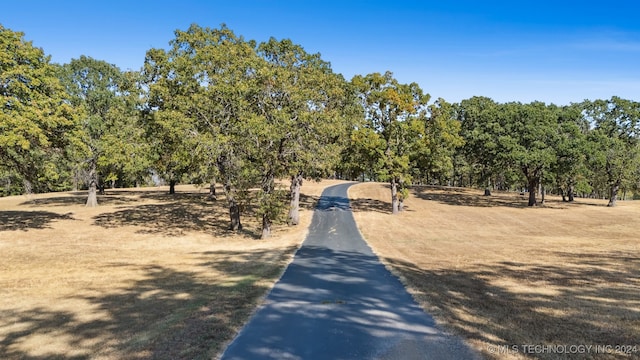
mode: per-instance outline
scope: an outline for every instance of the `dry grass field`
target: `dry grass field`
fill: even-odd
[[[249,316],[261,298],[277,279],[304,238],[314,206],[323,188],[332,182],[320,183],[307,182],[303,187],[301,224],[293,229],[277,224],[272,239],[261,242],[257,219],[249,213],[243,217],[244,230],[239,235],[227,232],[228,217],[224,199],[208,202],[206,191],[189,186],[178,186],[176,195],[167,195],[167,188],[109,190],[99,198],[100,207],[84,208],[85,193],[60,193],[0,198],[0,359],[191,359],[215,357]]]
[[[486,198],[478,190],[414,187],[405,212],[397,216],[390,215],[390,197],[388,187],[382,184],[368,183],[353,186],[349,192],[358,226],[369,243],[382,260],[408,284],[414,296],[444,328],[461,335],[487,358],[504,359],[583,359],[621,359],[640,358],[640,202],[618,202],[618,207],[606,208],[606,201],[578,199],[570,205],[552,197],[543,207],[526,208],[527,199],[516,193],[498,193]],[[560,345],[564,347],[544,348],[533,345]],[[565,351],[586,353],[556,354]]]

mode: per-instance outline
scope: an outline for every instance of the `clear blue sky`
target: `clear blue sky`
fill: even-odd
[[[421,1],[399,0],[380,1],[350,0],[295,1],[189,0],[167,1],[128,0],[92,1],[15,0],[1,2],[0,24],[15,31],[23,31],[26,38],[52,56],[52,62],[64,63],[84,55],[112,63],[123,69],[137,70],[142,66],[145,53],[150,48],[167,48],[175,29],[186,30],[191,23],[214,28],[225,22],[236,34],[262,42],[270,37],[289,38],[311,52],[317,52],[347,79],[357,74],[390,71],[403,83],[416,82],[434,98],[441,97],[453,103],[476,95],[488,96],[499,102],[515,101],[526,102],[537,100],[562,105],[587,99],[606,99],[614,95],[640,102],[640,1],[526,1]]]

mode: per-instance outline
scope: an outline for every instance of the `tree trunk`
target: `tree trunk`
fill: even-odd
[[[33,186],[31,181],[26,179],[24,179],[23,182],[24,191],[25,195],[29,196],[33,194]]]
[[[176,181],[172,179],[171,181],[170,179],[169,188],[170,186],[169,190],[169,194],[175,194],[175,189]]]
[[[617,197],[620,186],[620,180],[618,180],[611,186],[610,190],[610,194],[609,201],[607,207],[615,207],[617,202]]]
[[[391,185],[392,208],[392,214],[398,214],[399,210],[398,191],[398,182],[397,178],[392,178],[390,183]]]
[[[539,180],[537,177],[532,177],[528,179],[528,185],[529,195],[528,206],[537,206],[536,193],[538,188]]]
[[[86,204],[87,207],[94,207],[98,205],[97,198],[97,189],[98,185],[97,172],[95,166],[92,166],[89,173],[89,177],[88,196]]]
[[[270,220],[268,215],[267,214],[263,214],[262,221],[262,234],[261,239],[266,239],[270,237],[271,229],[271,220]]]
[[[229,229],[233,231],[237,231],[242,229],[240,214],[240,208],[238,204],[231,186],[228,182],[224,187],[226,197],[228,202],[230,219],[230,224]]]
[[[273,171],[269,170],[265,172],[262,181],[262,186],[263,196],[268,199],[273,195],[273,191],[275,186],[275,182]],[[267,204],[267,209],[263,209],[264,213],[262,217],[262,234],[261,238],[266,239],[270,237],[272,220],[270,217],[273,209],[269,208],[272,206],[270,199]]]
[[[537,191],[537,196],[542,196],[542,186],[541,182],[538,182]]]
[[[76,192],[79,190],[79,185],[80,179],[79,171],[77,168],[74,172],[73,181],[73,191]]]
[[[568,188],[568,200],[569,202],[573,202],[574,200],[574,190],[573,185],[570,185]]]
[[[235,197],[235,191],[232,186],[231,178],[227,171],[228,159],[224,156],[220,156],[217,160],[217,166],[220,172],[222,179],[224,179],[224,183],[223,190],[228,203],[229,208],[230,222],[229,229],[232,231],[237,231],[242,229],[241,220],[241,216],[240,207]]]
[[[545,201],[546,189],[544,186],[541,186],[541,200],[540,204],[543,205],[544,205]]]
[[[564,190],[563,191],[562,187],[560,187],[558,188],[559,194],[560,194],[562,198],[562,202],[567,202],[567,200]]]
[[[289,225],[299,225],[299,204],[300,192],[303,180],[302,174],[299,174],[291,177],[290,194],[291,197],[290,202],[290,206],[288,220]]]
[[[27,179],[24,179],[23,181],[24,193],[28,200],[35,204],[35,199],[31,196],[33,193],[33,186],[31,181]]]
[[[208,199],[211,200],[217,200],[216,192],[216,188],[215,187],[216,183],[215,179],[212,179],[210,184],[209,191]]]
[[[398,189],[399,187],[398,196],[398,211],[400,212],[404,211],[404,202],[405,198],[404,193],[404,187],[405,189],[404,183],[401,179],[399,182],[398,180]]]
[[[86,204],[87,207],[94,207],[98,205],[97,198],[97,186],[95,181],[91,181],[88,188],[88,196]]]

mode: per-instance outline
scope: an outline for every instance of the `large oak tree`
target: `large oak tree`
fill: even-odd
[[[346,83],[342,77],[333,73],[330,64],[322,60],[319,54],[309,54],[300,46],[288,39],[277,40],[272,37],[269,41],[259,44],[257,50],[260,57],[264,62],[257,72],[260,86],[259,96],[253,103],[256,115],[254,128],[264,130],[255,132],[253,138],[259,151],[255,158],[261,162],[261,210],[263,217],[263,237],[269,236],[271,222],[280,209],[276,202],[269,198],[277,195],[274,191],[275,179],[288,177],[290,181],[290,200],[288,218],[288,223],[294,225],[299,222],[299,205],[300,189],[304,178],[320,178],[327,175],[337,162],[344,136],[350,120],[348,110],[351,99]]]
[[[399,83],[390,72],[384,74],[374,73],[363,76],[358,75],[352,79],[365,114],[365,127],[379,138],[373,143],[379,143],[382,148],[375,152],[371,153],[379,164],[376,175],[382,180],[390,182],[391,194],[392,213],[397,214],[400,210],[400,200],[399,191],[405,182],[410,180],[410,175],[409,157],[411,146],[408,136],[412,135],[410,129],[410,120],[424,116],[429,98],[416,83],[406,84]]]
[[[616,205],[618,194],[622,186],[632,187],[640,181],[637,176],[640,165],[640,103],[634,101],[622,99],[615,96],[608,100],[587,101],[583,104],[585,116],[591,123],[593,128],[589,136],[591,147],[593,151],[591,162],[594,171],[605,179],[608,190],[608,206],[612,207]]]
[[[64,148],[69,140],[67,135],[75,128],[75,112],[71,105],[65,101],[64,90],[57,77],[56,68],[50,62],[50,57],[45,54],[42,49],[33,46],[32,42],[24,40],[24,33],[15,32],[0,25],[0,168],[7,168],[16,173],[24,180],[25,191],[30,192],[34,186],[37,191],[39,180],[46,180],[47,174],[56,175],[54,159],[63,158]]]
[[[144,73],[149,89],[149,116],[152,135],[160,140],[157,144],[162,172],[174,182],[186,174],[196,173],[197,177],[219,178],[222,182],[229,208],[231,230],[242,229],[240,196],[254,185],[257,171],[251,159],[254,145],[250,141],[252,133],[261,130],[253,127],[255,114],[249,110],[249,101],[257,96],[256,73],[260,63],[255,51],[255,43],[247,41],[236,35],[224,25],[219,29],[203,28],[194,24],[185,31],[176,31],[169,50],[152,49],[147,52]]]
[[[136,146],[144,141],[139,137],[142,133],[137,120],[137,100],[139,96],[137,89],[135,76],[132,72],[126,76],[114,65],[84,55],[62,66],[59,76],[66,90],[68,100],[80,113],[80,130],[74,134],[76,138],[76,148],[74,152],[78,160],[87,173],[88,196],[86,206],[98,206],[97,189],[102,186],[106,177],[110,175],[113,180],[117,179],[116,170],[127,167],[130,171],[144,163],[147,156],[144,144]]]

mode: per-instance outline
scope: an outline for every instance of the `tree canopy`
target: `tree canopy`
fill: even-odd
[[[366,139],[373,137],[371,144],[380,146],[374,151],[369,151],[377,165],[375,169],[375,174],[381,181],[389,181],[391,189],[392,214],[397,214],[401,209],[400,204],[399,191],[404,184],[410,182],[409,154],[413,145],[412,140],[413,121],[423,116],[426,111],[429,98],[416,83],[406,84],[399,83],[389,71],[383,74],[375,73],[364,76],[355,76],[352,80],[365,113],[364,131],[370,133],[361,138]]]
[[[87,206],[97,206],[96,190],[99,186],[103,187],[105,180],[115,181],[128,177],[135,179],[139,178],[142,172],[148,169],[148,147],[141,137],[142,132],[138,123],[139,94],[137,74],[131,73],[123,73],[114,65],[85,56],[81,56],[62,66],[59,74],[61,81],[65,88],[67,101],[78,110],[78,127],[74,133],[75,139],[72,152],[79,169],[83,170],[87,174],[84,178],[89,188]]]
[[[292,177],[292,200],[299,196],[299,186],[304,176],[319,177],[328,174],[339,150],[333,149],[346,128],[342,105],[345,101],[346,82],[331,71],[330,65],[317,54],[309,54],[300,46],[288,40],[271,39],[260,45],[236,35],[224,25],[219,29],[202,28],[193,24],[187,31],[177,31],[169,51],[153,49],[148,52],[143,72],[149,91],[149,121],[159,154],[157,166],[173,184],[185,175],[197,173],[199,177],[219,177],[223,182],[229,206],[232,231],[241,228],[238,194],[246,192],[249,187],[258,186],[260,190],[256,199],[263,226],[263,237],[269,237],[271,222],[283,211],[275,183],[276,178]],[[297,202],[291,204],[290,223],[297,223]]]
[[[51,188],[49,181],[57,181],[57,164],[52,161],[59,158],[68,142],[67,132],[73,129],[75,112],[73,105],[65,102],[64,91],[56,75],[56,67],[50,63],[50,57],[46,55],[42,49],[33,46],[31,42],[25,40],[23,33],[12,31],[0,26],[0,101],[2,108],[0,115],[0,169],[12,170],[24,181],[25,191],[37,190],[47,190]]]
[[[251,206],[261,221],[263,238],[268,237],[274,220],[298,224],[300,189],[304,180],[331,177],[389,182],[391,214],[401,212],[411,184],[470,186],[484,187],[486,196],[493,190],[528,192],[528,206],[540,205],[547,190],[570,202],[577,196],[605,197],[613,207],[621,193],[640,194],[640,103],[616,96],[563,106],[541,103],[500,103],[480,95],[452,104],[441,98],[433,99],[416,83],[402,84],[389,72],[353,76],[350,82],[334,72],[329,62],[289,39],[247,40],[224,25],[213,29],[193,25],[185,30],[176,30],[166,49],[148,49],[141,70],[123,72],[114,65],[84,55],[63,65],[51,64],[49,56],[24,39],[24,34],[0,27],[0,95],[3,101],[0,116],[0,181],[4,186],[3,194],[17,192],[16,183],[21,183],[22,191],[49,191],[81,187],[89,190],[87,205],[97,205],[97,188],[167,182],[171,194],[179,182],[222,183],[228,207],[231,231],[242,229],[241,211]],[[279,180],[289,181],[288,192]]]

